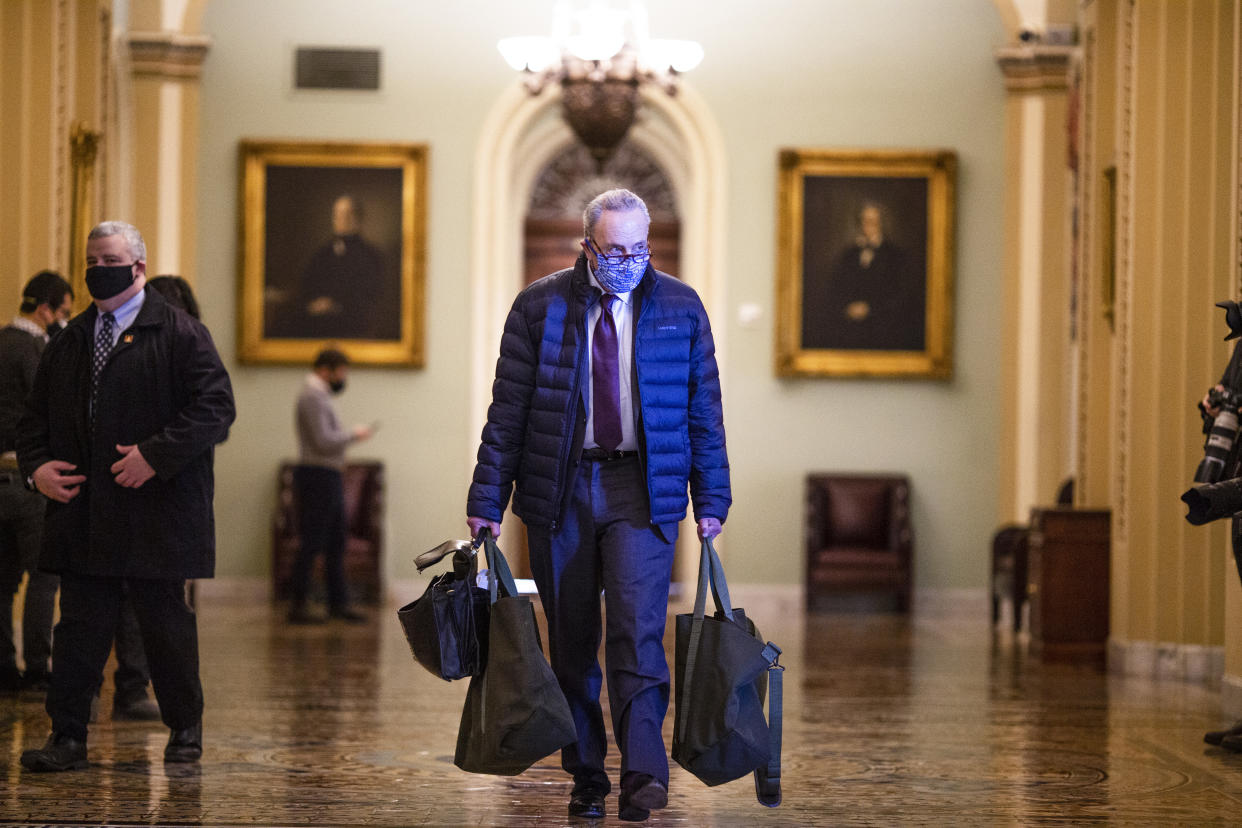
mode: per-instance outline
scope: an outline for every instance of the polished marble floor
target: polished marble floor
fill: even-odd
[[[1202,733],[1222,722],[1215,688],[1110,676],[1091,664],[1045,664],[1027,655],[1024,637],[990,629],[983,601],[921,602],[912,617],[852,611],[806,617],[789,600],[747,605],[766,635],[786,649],[784,804],[773,810],[759,806],[748,780],[708,789],[674,764],[668,808],[651,816],[650,826],[956,825],[1192,825],[1242,823],[1242,756],[1202,745]],[[108,690],[89,741],[90,769],[56,774],[27,774],[17,761],[22,749],[41,745],[49,725],[38,698],[0,699],[0,824],[63,825],[358,826],[535,826],[564,824],[569,785],[553,758],[514,778],[468,775],[451,762],[465,682],[440,682],[412,662],[391,606],[382,609],[369,624],[289,628],[279,613],[261,602],[204,597],[199,600],[202,669],[206,693],[205,754],[200,766],[164,766],[161,755],[168,733],[162,726],[108,721]],[[617,825],[614,797],[609,797],[606,825]]]

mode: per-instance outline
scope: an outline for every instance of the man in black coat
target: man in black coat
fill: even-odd
[[[20,763],[31,771],[56,771],[87,767],[86,737],[92,696],[101,679],[125,595],[132,601],[141,629],[156,698],[170,734],[164,762],[193,762],[201,757],[203,695],[199,677],[196,616],[185,600],[185,580],[214,575],[213,447],[225,439],[236,414],[230,380],[205,326],[145,288],[146,248],[138,229],[120,222],[104,222],[90,232],[86,247],[86,284],[94,300],[45,350],[18,430],[17,451],[20,469],[28,484],[49,498],[40,568],[61,575],[61,617],[54,634],[53,673],[46,704],[53,730],[43,748],[23,752]]]
[[[34,380],[39,360],[49,338],[49,330],[57,331],[71,313],[74,291],[58,273],[42,271],[30,279],[23,290],[18,313],[10,324],[0,329],[0,693],[11,693],[26,688],[45,692],[49,684],[52,628],[59,579],[38,569],[45,507],[44,498],[26,489],[19,473],[15,449],[17,424]],[[18,672],[12,606],[24,574],[28,576],[22,612],[22,655],[25,662],[25,673]]]

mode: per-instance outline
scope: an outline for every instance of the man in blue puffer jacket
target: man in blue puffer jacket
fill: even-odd
[[[596,197],[585,209],[583,251],[574,266],[534,282],[517,296],[505,324],[490,406],[466,507],[472,537],[486,527],[495,537],[513,489],[513,511],[527,526],[532,570],[548,620],[551,663],[575,717],[578,739],[562,751],[562,766],[574,777],[569,816],[600,819],[611,785],[603,764],[607,746],[599,697],[602,677],[597,655],[602,633],[599,592],[604,589],[607,635],[605,658],[613,730],[622,759],[618,816],[637,822],[666,805],[669,765],[661,730],[669,702],[669,671],[663,644],[675,539],[691,495],[700,538],[719,535],[731,501],[718,372],[709,321],[699,297],[690,287],[650,266],[648,208],[629,190],[611,190]]]

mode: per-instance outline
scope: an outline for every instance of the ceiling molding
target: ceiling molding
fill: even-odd
[[[1006,88],[1010,91],[1066,90],[1068,86],[1070,61],[1077,47],[1056,45],[999,47],[995,53],[997,62],[1004,76]]]
[[[210,37],[203,35],[192,35],[166,31],[152,32],[136,31],[127,33],[131,71],[136,76],[154,76],[168,78],[199,78],[211,43]]]

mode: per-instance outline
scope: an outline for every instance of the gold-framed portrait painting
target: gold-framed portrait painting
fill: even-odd
[[[904,377],[946,379],[952,376],[954,214],[956,154],[948,150],[855,150],[787,149],[780,152],[776,342],[776,374],[797,377]]]
[[[328,342],[343,350],[354,364],[417,367],[424,365],[425,313],[424,292],[427,146],[395,143],[353,143],[243,140],[240,145],[240,189],[242,206],[240,227],[239,360],[245,363],[309,363]]]

